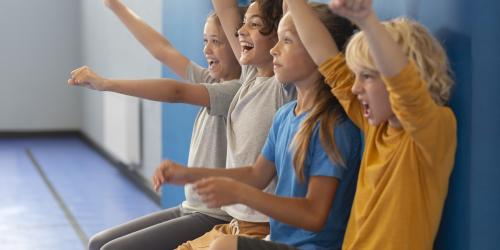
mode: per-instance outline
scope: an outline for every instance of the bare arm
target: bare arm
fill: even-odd
[[[68,80],[68,84],[71,85],[84,86],[93,89],[104,91],[109,91],[152,100],[175,103],[185,103],[207,107],[210,105],[210,100],[208,91],[203,85],[186,83],[170,79],[127,80],[121,80],[107,79],[99,76],[86,66],[84,66],[71,72],[71,79]]]
[[[244,204],[257,210],[262,213],[282,222],[311,231],[319,232],[323,228],[327,220],[334,196],[339,183],[337,179],[331,177],[319,176],[312,176],[308,186],[308,192],[304,198],[299,198],[281,197],[264,192],[247,184],[228,179],[220,178],[209,179],[201,181],[195,185],[196,190],[206,204],[210,207],[218,207],[238,203]]]
[[[221,23],[225,34],[235,55],[236,58],[240,58],[241,52],[241,47],[239,43],[238,39],[235,35],[238,29],[242,19],[240,15],[239,9],[236,0],[212,0],[213,5],[214,9],[217,14]]]
[[[328,59],[338,54],[338,49],[334,40],[327,29],[306,2],[305,0],[284,0],[288,6],[288,10],[291,15],[300,38],[306,49],[316,65],[320,65]]]
[[[254,166],[250,166],[226,169],[222,168],[187,168],[181,165],[168,160],[163,162],[158,168],[153,179],[153,183],[155,187],[159,187],[162,183],[167,183],[183,185],[183,184],[196,182],[205,178],[216,177],[226,177],[237,181],[242,182],[257,188],[262,189],[266,187],[275,175],[275,168],[273,163],[267,160],[263,156],[259,156]]]
[[[109,84],[109,91],[138,97],[152,100],[173,103],[185,103],[199,106],[208,107],[210,104],[210,98],[207,90],[203,85],[186,83],[166,78],[164,79],[127,80],[118,80],[112,79],[108,80]]]
[[[172,45],[163,35],[159,33],[146,23],[135,13],[130,9],[120,0],[105,0],[105,3],[114,13],[133,35],[154,57],[168,67],[179,76],[185,79],[187,78],[186,69],[189,63],[189,59],[187,58],[178,51]]]

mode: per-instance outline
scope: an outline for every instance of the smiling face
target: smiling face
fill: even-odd
[[[211,77],[221,80],[230,80],[239,78],[240,70],[239,64],[232,51],[228,41],[217,19],[213,17],[209,17],[205,23],[204,32],[204,47],[203,51],[208,63],[208,67]]]
[[[264,24],[258,2],[254,2],[249,6],[245,15],[242,27],[238,31],[238,36],[241,48],[241,55],[239,61],[242,65],[252,65],[258,67],[272,67],[272,58],[269,52],[271,48],[275,45],[277,39],[275,30],[268,35],[261,35],[260,30],[264,28]]]
[[[390,125],[394,127],[399,127],[400,125],[398,120],[392,110],[389,99],[389,95],[384,83],[379,73],[379,72],[363,67],[358,67],[351,69],[354,71],[356,79],[354,84],[352,87],[352,93],[356,95],[358,99],[362,104],[364,117],[366,118],[371,125],[376,126],[385,122],[385,121],[389,121]]]
[[[277,79],[282,83],[292,83],[300,85],[305,81],[309,82],[310,77],[319,77],[319,73],[315,64],[302,43],[298,35],[291,17],[288,13],[280,21],[278,29],[278,41],[274,47],[272,48],[270,52],[273,57],[274,72]]]

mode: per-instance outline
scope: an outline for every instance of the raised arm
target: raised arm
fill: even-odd
[[[107,79],[98,75],[86,66],[84,66],[71,72],[71,79],[67,80],[69,85],[82,86],[101,91],[109,91],[152,100],[174,103],[185,103],[207,107],[211,104],[207,89],[203,85],[197,84],[191,84],[178,81],[171,79],[159,79],[137,80],[123,80]]]
[[[287,4],[289,13],[291,14],[296,28],[300,38],[306,49],[316,65],[320,65],[328,59],[337,55],[339,51],[334,40],[325,26],[316,15],[312,9],[310,8],[305,0],[284,0]]]
[[[120,0],[104,0],[105,5],[108,6],[133,35],[149,52],[152,55],[158,60],[168,67],[179,76],[186,80],[186,69],[189,64],[189,59],[187,58],[178,51],[172,45],[163,35],[159,33],[146,23]]]
[[[212,0],[213,6],[216,13],[220,21],[225,34],[235,55],[235,57],[239,59],[241,54],[241,47],[237,38],[236,33],[241,23],[242,18],[240,14],[239,8],[236,0]]]
[[[353,120],[359,128],[364,129],[365,125],[361,105],[351,90],[355,77],[348,68],[344,56],[340,54],[336,44],[330,33],[311,7],[307,4],[305,0],[284,0],[287,5],[288,12],[292,17],[299,36],[306,49],[311,57],[318,66],[321,73],[325,78],[325,82],[332,88],[332,94],[336,96],[351,120]]]
[[[358,25],[365,34],[370,50],[371,55],[377,68],[383,76],[388,77],[396,76],[407,64],[407,58],[401,48],[385,29],[373,10],[371,0],[331,0],[331,7],[334,12],[349,19],[354,23]]]

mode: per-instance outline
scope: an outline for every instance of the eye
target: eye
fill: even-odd
[[[285,44],[289,44],[293,42],[292,39],[291,39],[287,37],[286,36],[283,40],[283,41]]]
[[[216,46],[220,46],[221,44],[221,42],[219,40],[213,39],[212,38],[211,43],[212,43]]]
[[[206,46],[208,44],[208,40],[207,39],[203,39],[203,44]]]
[[[363,80],[370,80],[374,78],[372,74],[366,72],[362,72],[360,75],[360,78]]]
[[[260,24],[255,22],[251,22],[250,25],[251,28],[256,29],[262,26]]]
[[[249,25],[251,29],[259,29],[263,26],[262,21],[258,18],[254,18],[250,19]]]

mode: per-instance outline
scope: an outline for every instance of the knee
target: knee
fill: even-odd
[[[236,250],[237,248],[237,236],[229,235],[223,235],[225,236],[221,236],[214,240],[210,245],[210,250],[222,250],[220,249],[228,250],[232,249]]]

